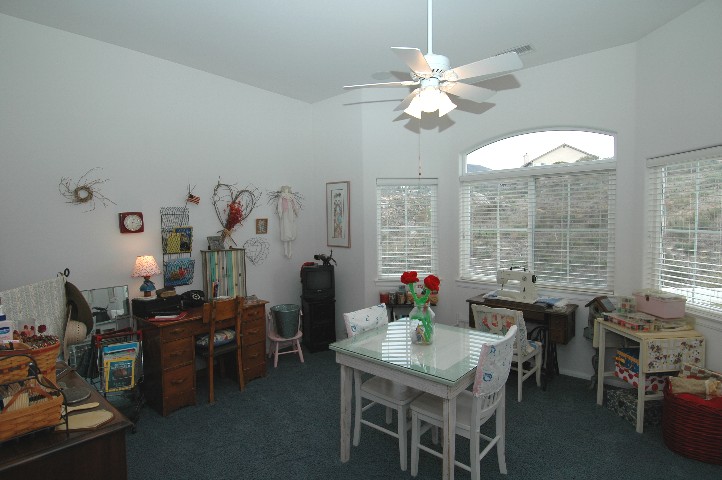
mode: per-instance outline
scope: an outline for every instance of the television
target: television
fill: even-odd
[[[314,265],[312,266],[303,266],[301,270],[302,297],[309,300],[331,298],[335,297],[334,276],[334,265]]]

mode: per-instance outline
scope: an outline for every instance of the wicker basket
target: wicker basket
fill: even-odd
[[[722,415],[722,410],[716,409],[686,400],[682,396],[671,393],[669,383],[664,388],[664,396],[662,425],[664,442],[670,450],[687,457],[704,462],[722,465]]]
[[[4,361],[0,362],[0,384],[21,380],[27,377],[28,373],[28,361],[27,357],[19,356],[14,356],[18,354],[26,354],[32,356],[40,370],[40,373],[48,379],[54,384],[56,383],[56,364],[59,353],[60,345],[58,341],[54,344],[39,348],[33,349],[29,346],[23,343],[14,343],[14,350],[0,350],[0,359],[7,357],[12,357]]]
[[[64,402],[64,396],[59,389],[41,376],[26,376],[19,380],[4,383],[1,388],[4,395],[10,388],[11,395],[10,399],[4,402],[4,407],[0,412],[0,442],[10,439],[35,431],[56,426],[62,422],[62,406]],[[24,360],[25,372],[34,360],[30,356],[19,355],[0,357],[0,366],[5,370],[6,364],[20,365]]]

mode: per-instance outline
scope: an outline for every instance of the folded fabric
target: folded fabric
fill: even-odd
[[[721,395],[720,391],[722,383],[718,380],[708,379],[704,380],[684,377],[670,377],[669,380],[674,394],[688,393],[709,399],[709,398]]]
[[[235,331],[231,329],[223,329],[215,332],[214,339],[214,346],[218,346],[226,344],[232,342],[235,338]],[[196,341],[196,345],[203,348],[207,348],[209,344],[209,335],[204,335]]]

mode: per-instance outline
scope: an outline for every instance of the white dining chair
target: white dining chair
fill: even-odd
[[[509,375],[517,326],[512,326],[504,337],[496,342],[483,345],[480,352],[472,391],[464,390],[456,398],[456,423],[454,432],[444,432],[445,435],[460,435],[470,440],[470,457],[468,465],[456,460],[454,464],[470,472],[472,480],[480,480],[480,460],[496,445],[499,468],[501,474],[507,474],[505,455],[505,384]],[[442,454],[429,446],[421,444],[421,436],[432,427],[443,429],[444,414],[442,398],[425,392],[410,404],[412,415],[411,453],[411,475],[416,476],[418,472],[419,451],[422,450],[440,458]],[[480,427],[488,421],[492,416],[496,416],[495,435],[490,437],[480,433]],[[482,439],[487,442],[484,449],[480,451]]]
[[[407,420],[410,402],[423,393],[416,389],[402,385],[381,377],[373,376],[365,380],[361,378],[360,372],[354,371],[355,412],[354,419],[353,446],[358,446],[360,442],[361,425],[365,425],[375,429],[398,439],[400,464],[401,470],[407,470],[407,432],[410,427]],[[382,326],[388,323],[388,314],[385,304],[380,304],[374,306],[343,314],[348,337],[352,337],[362,332]],[[386,407],[385,419],[387,424],[391,423],[393,410],[397,412],[397,427],[395,431],[363,418],[363,413],[376,405],[381,405]],[[368,401],[367,405],[362,405],[364,400]]]
[[[541,387],[541,379],[542,357],[543,350],[541,342],[529,340],[527,334],[526,324],[523,317],[523,312],[509,309],[475,304],[471,306],[476,329],[487,332],[503,335],[512,324],[517,326],[517,338],[515,342],[512,369],[517,372],[517,401],[522,402],[522,387],[525,380],[535,375],[537,387]],[[524,365],[532,365],[527,370]]]

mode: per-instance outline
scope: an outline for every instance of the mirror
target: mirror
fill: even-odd
[[[120,320],[130,319],[130,304],[127,284],[122,286],[109,287],[80,291],[87,301],[91,309],[96,327],[100,324],[111,322],[117,323]]]

